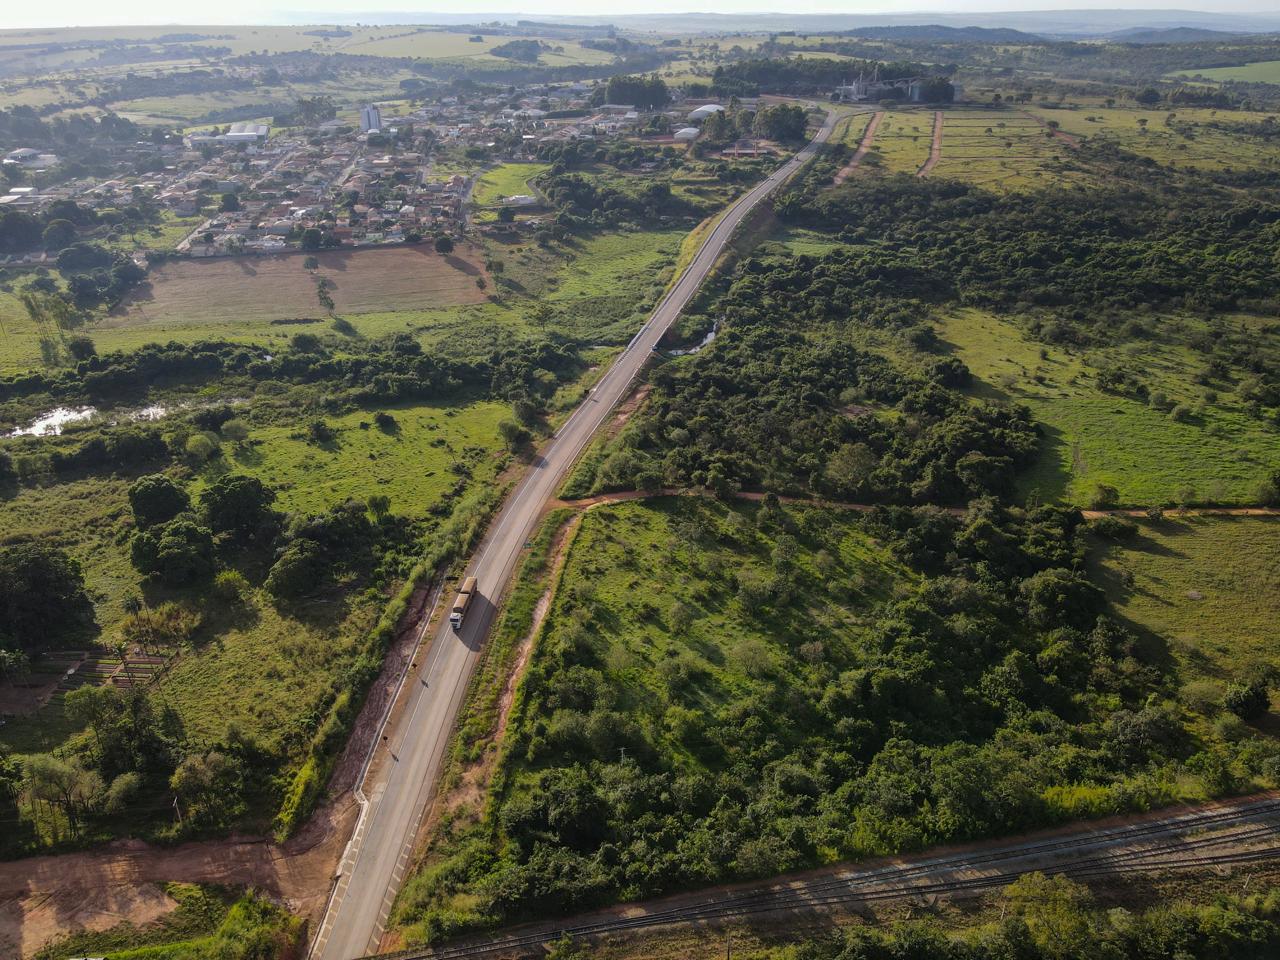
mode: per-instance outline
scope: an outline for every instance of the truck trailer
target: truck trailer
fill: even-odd
[[[473,575],[465,579],[453,605],[450,617],[451,623],[456,631],[461,626],[464,617],[476,592],[476,579]]]

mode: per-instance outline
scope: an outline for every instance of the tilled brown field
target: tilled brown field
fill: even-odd
[[[326,277],[337,315],[422,309],[482,302],[486,295],[475,282],[486,274],[477,250],[461,245],[447,257],[436,253],[430,244],[349,251],[334,250],[316,254],[321,266],[314,276],[303,268],[304,255],[294,254],[175,261],[153,268],[146,282],[121,305],[106,326],[128,326],[182,322],[186,324],[266,321],[325,317],[317,296],[317,277]]]

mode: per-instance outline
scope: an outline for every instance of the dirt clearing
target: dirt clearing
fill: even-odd
[[[441,256],[428,244],[348,251],[337,250],[315,253],[320,265],[313,273],[303,267],[305,256],[298,254],[175,261],[154,268],[147,279],[100,327],[132,327],[173,323],[218,325],[326,317],[326,312],[319,302],[318,289],[323,278],[337,315],[422,309],[483,302],[487,297],[476,280],[488,282],[478,250],[462,244],[451,254]]]
[[[195,842],[165,849],[139,841],[118,841],[92,851],[27,858],[0,864],[0,957],[28,957],[51,940],[79,929],[103,930],[127,920],[139,926],[158,919],[176,906],[162,888],[169,881],[255,887],[293,912],[315,922],[324,908],[336,865],[354,823],[356,807],[348,793],[317,813],[300,834],[281,846],[257,837]]]

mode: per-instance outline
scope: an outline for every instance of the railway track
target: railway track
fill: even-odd
[[[790,911],[816,911],[853,904],[983,893],[1003,886],[1020,876],[1037,870],[1087,881],[1158,869],[1162,871],[1206,869],[1280,860],[1280,797],[1267,796],[1222,807],[1209,808],[1133,824],[927,858],[906,863],[843,871],[830,877],[731,892],[703,900],[630,916],[612,916],[593,921],[541,926],[537,929],[489,940],[380,955],[382,960],[441,960],[527,953],[565,935],[580,938],[684,924],[741,918]]]

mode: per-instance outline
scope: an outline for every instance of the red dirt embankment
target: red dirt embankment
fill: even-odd
[[[119,841],[91,851],[34,857],[0,864],[0,957],[27,957],[55,938],[80,929],[103,930],[127,920],[139,925],[160,918],[176,905],[163,891],[168,882],[205,883],[255,887],[303,917],[316,918],[323,909],[333,871],[354,823],[356,808],[348,794],[314,817],[301,834],[281,846],[255,837],[189,843],[164,849],[139,841]]]

